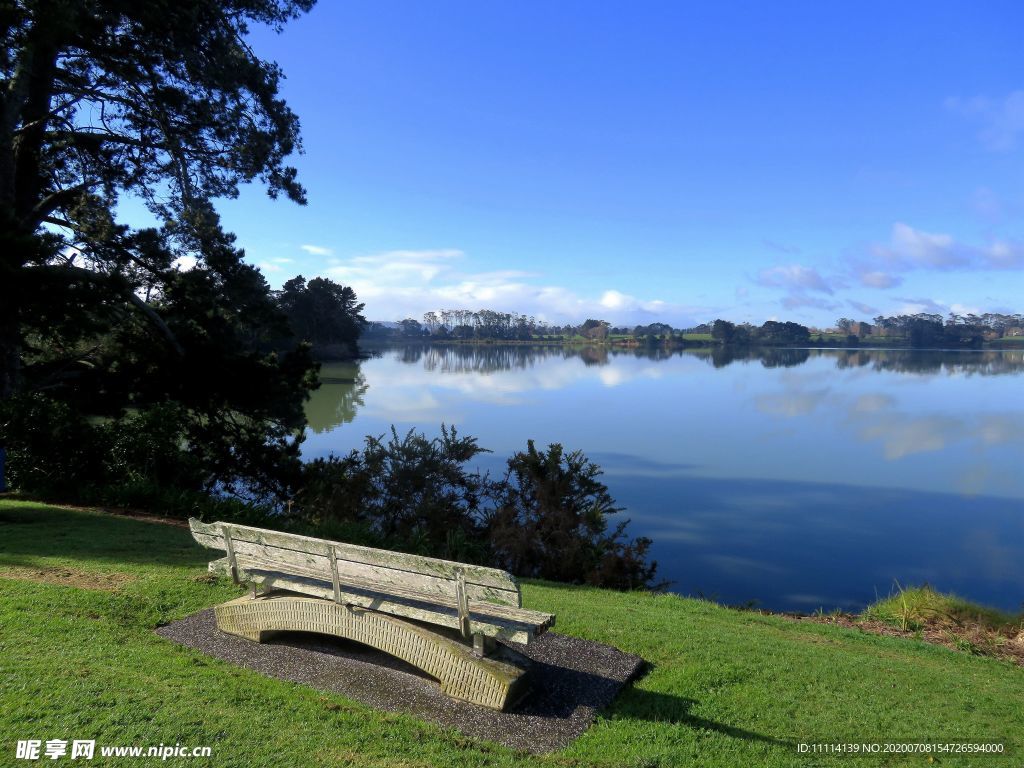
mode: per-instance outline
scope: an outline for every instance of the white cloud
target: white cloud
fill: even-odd
[[[620,309],[631,297],[614,290],[609,290],[604,293],[600,300],[601,305],[609,309]]]
[[[889,243],[872,246],[872,252],[883,262],[888,263],[897,268],[929,268],[944,269],[966,266],[969,260],[969,256],[962,247],[958,246],[951,235],[930,233],[919,230],[901,222],[893,224]]]
[[[761,270],[756,280],[758,284],[768,287],[779,287],[798,290],[807,290],[821,292],[831,295],[835,292],[827,280],[814,268],[796,264],[791,264]]]
[[[606,290],[598,302],[601,308],[622,313],[631,312],[639,312],[648,313],[653,316],[659,315],[672,306],[666,302],[657,299],[651,300],[641,300],[634,296],[615,290]]]
[[[950,308],[943,302],[927,298],[916,298],[898,297],[897,300],[903,302],[902,306],[897,310],[895,314],[902,315],[910,315],[923,313],[927,313],[944,315]]]
[[[852,407],[853,413],[876,413],[894,408],[896,402],[891,396],[881,393],[860,395],[855,401]]]
[[[809,296],[802,293],[796,292],[783,297],[781,301],[784,308],[791,310],[806,307],[832,311],[839,308],[842,304],[825,299]]]
[[[345,259],[323,271],[324,275],[352,287],[366,306],[366,315],[373,319],[418,318],[425,312],[442,308],[461,309],[489,308],[502,311],[517,311],[553,323],[579,322],[588,317],[597,317],[618,324],[649,323],[656,319],[683,324],[702,321],[712,309],[679,305],[655,299],[642,299],[615,289],[604,290],[597,298],[586,297],[562,286],[535,284],[536,274],[520,270],[464,271],[466,255],[458,249],[428,249],[424,250],[396,250]]]
[[[1024,269],[1024,245],[1013,240],[997,239],[980,246],[962,243],[949,234],[927,232],[898,221],[893,225],[888,242],[871,244],[864,252],[847,257],[847,270],[863,286],[875,288],[891,288],[904,282],[901,274],[916,271],[984,271]]]
[[[282,267],[275,263],[271,262],[262,262],[256,265],[263,271],[266,272],[278,272],[282,271]]]
[[[198,260],[195,256],[187,255],[178,257],[172,264],[172,267],[181,271],[190,271],[197,265]]]
[[[924,297],[918,298],[898,297],[897,300],[904,303],[896,310],[896,314],[909,314],[928,313],[944,315],[949,314],[966,315],[973,314],[977,315],[983,314],[986,310],[974,305],[968,305],[960,303],[948,303],[940,299],[935,299]]]
[[[964,431],[964,424],[958,419],[942,415],[911,416],[902,414],[888,413],[884,419],[863,428],[860,432],[861,438],[867,441],[881,441],[886,460],[897,460],[916,454],[943,450],[947,444],[955,441],[961,437]]]
[[[304,244],[300,246],[300,248],[310,254],[320,256],[330,256],[334,253],[332,248],[310,244]]]
[[[1016,90],[1001,99],[993,99],[981,96],[968,99],[950,98],[945,101],[946,108],[976,121],[982,126],[978,136],[984,146],[991,151],[1004,152],[1016,148],[1019,135],[1024,131],[1024,90]]]
[[[781,300],[782,306],[788,310],[803,308],[814,308],[829,311],[836,309],[839,305],[832,301],[819,297],[811,296],[809,292],[834,295],[836,287],[843,287],[839,278],[825,278],[815,268],[797,264],[777,266],[761,270],[753,282],[765,287],[782,288],[788,292]]]
[[[464,255],[461,251],[453,249],[437,249],[435,250],[395,250],[377,254],[355,257],[327,270],[328,274],[342,280],[349,279],[372,278],[377,284],[403,284],[411,281],[428,282],[449,269],[451,260],[461,259]]]
[[[861,284],[867,287],[880,288],[884,289],[898,285],[902,282],[903,278],[884,271],[876,270],[861,273],[858,277]]]
[[[869,316],[874,316],[879,310],[875,307],[855,300],[847,300],[847,303],[853,308],[860,312]]]
[[[949,311],[954,314],[961,315],[968,315],[972,314],[977,315],[983,314],[984,310],[979,307],[971,305],[967,305],[959,303],[954,303],[949,307]]]
[[[787,310],[811,309],[834,311],[842,305],[826,298],[855,285],[873,289],[890,289],[903,284],[907,274],[915,272],[980,272],[1024,270],[1024,242],[1003,238],[994,238],[983,244],[964,243],[949,233],[926,231],[898,221],[893,224],[887,241],[871,243],[843,254],[833,270],[796,263],[763,268],[752,281],[763,287],[782,289],[784,293],[778,303]],[[942,302],[929,299],[897,299],[905,304],[899,311],[908,313],[953,311],[959,314],[979,313],[985,310],[964,306],[961,311]],[[847,299],[846,303],[864,314],[871,314],[879,311],[871,305]]]
[[[1019,243],[1007,241],[996,241],[990,245],[984,253],[985,262],[993,269],[1019,269],[1024,268],[1024,247]]]
[[[806,415],[812,412],[824,403],[829,393],[829,388],[819,390],[760,394],[755,397],[755,406],[762,413],[789,418]]]

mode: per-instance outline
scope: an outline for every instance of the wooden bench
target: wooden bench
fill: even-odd
[[[379,649],[404,660],[437,679],[447,695],[502,710],[524,693],[528,664],[524,656],[496,640],[525,644],[554,624],[554,615],[522,609],[520,589],[514,577],[501,570],[226,523],[205,523],[190,518],[191,535],[204,547],[223,550],[227,556],[209,563],[210,572],[230,575],[236,582],[253,584],[253,594],[230,601],[214,609],[219,630],[259,642],[279,631],[315,632],[350,639]]]

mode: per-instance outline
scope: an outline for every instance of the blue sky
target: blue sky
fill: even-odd
[[[721,317],[737,320],[793,319],[825,327],[841,316],[863,318],[903,311],[1024,311],[1024,50],[1020,45],[1024,6],[1016,2],[957,3],[433,2],[324,2],[279,34],[253,29],[252,44],[263,57],[279,62],[288,77],[282,93],[302,121],[305,153],[296,160],[310,205],[270,201],[257,186],[220,206],[226,224],[274,286],[295,274],[329,276],[356,289],[371,319],[397,319],[444,306],[524,311],[557,322],[598,316],[620,324],[664,319],[678,325]]]

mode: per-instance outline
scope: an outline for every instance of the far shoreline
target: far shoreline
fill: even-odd
[[[727,344],[702,340],[688,340],[648,344],[631,340],[543,339],[443,339],[425,338],[396,339],[392,338],[364,339],[359,355],[351,357],[339,358],[317,357],[318,362],[352,362],[368,358],[362,347],[369,349],[414,346],[432,346],[487,347],[505,346],[626,349],[630,350],[641,349],[673,351],[707,349],[752,350],[765,349],[871,351],[965,352],[1005,351],[1024,351],[1024,336],[1019,341],[1007,342],[986,342],[980,347],[916,347],[904,344],[870,345],[851,345],[818,341],[810,345],[764,344]]]

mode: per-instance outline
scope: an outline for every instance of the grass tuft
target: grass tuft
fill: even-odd
[[[897,627],[904,631],[916,631],[933,625],[952,629],[974,626],[998,632],[1015,628],[1020,630],[1024,621],[1024,615],[1015,615],[973,603],[955,595],[938,592],[928,585],[904,588],[897,585],[897,591],[867,607],[862,614],[863,618],[881,621]]]

